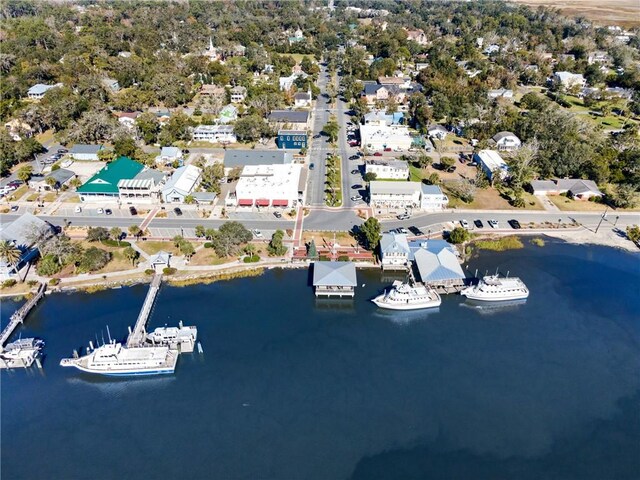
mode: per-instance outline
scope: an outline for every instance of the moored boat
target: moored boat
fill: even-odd
[[[462,290],[460,293],[470,299],[478,301],[491,302],[500,302],[525,299],[529,297],[529,291],[523,281],[516,277],[500,277],[497,274],[483,277],[477,285],[470,286]]]
[[[395,281],[389,289],[372,300],[378,307],[387,309],[400,310],[413,310],[440,307],[441,301],[440,295],[433,289],[425,286]]]

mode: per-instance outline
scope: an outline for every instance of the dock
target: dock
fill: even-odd
[[[46,290],[46,284],[42,283],[41,282],[35,295],[31,298],[11,316],[10,321],[0,334],[0,349],[1,351],[5,344],[19,324],[23,324],[27,316],[31,310],[43,297]]]
[[[151,283],[141,310],[138,317],[133,330],[128,337],[126,346],[130,348],[144,344],[146,333],[146,325],[150,315],[162,282],[162,274],[155,274]]]

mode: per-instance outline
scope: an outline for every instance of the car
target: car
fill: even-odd
[[[64,148],[59,148],[57,151],[57,153],[62,154],[68,153],[68,150]]]
[[[508,222],[513,229],[521,229],[521,225],[520,225],[519,221],[515,220],[516,219],[512,219],[508,221]]]
[[[111,209],[106,209],[105,212],[106,215],[112,215],[112,213],[113,213]]]
[[[404,214],[400,214],[395,217],[399,220],[407,220],[411,218],[410,214],[406,213],[402,213]]]
[[[102,215],[100,214],[104,214],[104,209],[102,208],[98,208],[96,211],[96,213]]]
[[[403,227],[400,227],[396,229],[398,233],[408,235],[410,233],[409,230]]]
[[[82,211],[82,207],[80,206],[76,206],[74,210],[75,213],[81,213]]]
[[[359,158],[359,156],[357,155],[353,155],[349,157],[349,160],[358,160]]]
[[[313,139],[316,139],[320,138],[321,135],[319,134],[317,134],[313,136]]]
[[[382,156],[384,155],[380,152],[376,152],[372,155],[378,157]]]
[[[130,214],[133,216],[137,215],[137,210],[134,206],[130,206],[129,209]]]
[[[383,151],[388,152],[392,152],[392,148],[388,147],[387,147],[383,149],[385,150]]]
[[[24,182],[20,180],[12,180],[6,185],[9,186],[14,186],[17,188],[21,186]]]
[[[423,236],[424,234],[424,232],[418,228],[414,226],[410,226],[409,228],[408,226],[409,231],[415,235],[416,236]]]
[[[263,238],[263,234],[258,230],[257,229],[253,229],[252,231],[253,235],[257,238]]]
[[[360,201],[362,200],[362,196],[360,195],[357,195],[350,197],[351,201],[357,202],[355,201]]]
[[[360,189],[364,187],[360,184],[355,184],[350,188],[355,189]]]
[[[175,215],[180,216],[182,215],[182,211],[179,207],[175,207],[173,210],[175,214]]]
[[[483,228],[483,226],[484,226],[482,221],[478,219],[474,220],[474,222],[475,228]]]
[[[361,172],[357,169],[355,169],[350,172],[350,173],[354,175],[358,174]]]
[[[11,206],[10,210],[13,212],[17,211],[19,207],[17,206],[19,205],[15,205]]]
[[[467,229],[469,228],[469,224],[467,220],[463,219],[461,221],[460,219],[460,224],[463,228]]]
[[[274,214],[275,217],[278,218],[282,218],[282,213],[278,211],[275,211]]]
[[[489,221],[488,219],[488,224],[493,228],[498,228],[499,224],[499,222],[498,221],[494,219],[490,219]]]
[[[348,142],[349,146],[354,147],[359,145],[359,142],[355,140]]]
[[[310,163],[309,166],[309,170],[314,170],[314,163]]]

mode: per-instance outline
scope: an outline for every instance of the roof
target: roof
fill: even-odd
[[[153,169],[146,168],[139,173],[134,177],[137,180],[143,180],[150,179],[157,184],[161,182],[166,178],[167,174],[161,171]]]
[[[534,192],[538,191],[554,191],[558,189],[558,188],[555,182],[551,180],[531,180],[530,184]]]
[[[387,181],[371,181],[369,187],[371,194],[412,194],[421,190],[421,182],[409,182]]]
[[[443,195],[443,193],[440,187],[436,185],[421,184],[421,188],[423,195]]]
[[[33,243],[33,239],[38,236],[38,233],[53,233],[53,226],[30,213],[26,212],[9,224],[0,225],[0,239],[15,243],[15,245],[23,249],[30,247]]]
[[[378,83],[382,85],[391,85],[389,84],[401,85],[405,83],[405,81],[403,78],[399,77],[380,76],[379,78],[378,76]]]
[[[409,258],[410,261],[414,261],[414,254],[421,249],[426,249],[432,251],[439,251],[443,249],[449,249],[456,257],[460,255],[459,254],[456,247],[444,240],[438,239],[425,239],[421,240],[414,240],[409,242],[410,253]]]
[[[311,100],[311,94],[307,92],[299,92],[294,95],[294,99],[297,100]]]
[[[290,130],[282,129],[278,131],[278,135],[307,135],[307,131],[303,130]]]
[[[61,169],[54,170],[44,178],[53,178],[61,185],[63,184],[75,176],[75,173],[71,170],[60,168]]]
[[[370,95],[374,94],[381,88],[388,88],[375,82],[367,81],[369,82],[364,82],[364,94],[366,95]]]
[[[198,202],[213,202],[217,196],[218,195],[214,192],[194,192],[192,195],[194,199]]]
[[[74,154],[96,154],[103,149],[103,145],[83,144],[76,144],[70,149],[69,153],[73,155]]]
[[[151,265],[160,264],[164,264],[168,265],[171,255],[170,253],[162,250],[151,256],[149,260]]]
[[[166,191],[174,189],[188,195],[192,191],[200,177],[201,169],[193,165],[186,165],[175,170],[170,179],[162,190]]]
[[[314,261],[313,286],[350,286],[355,287],[357,284],[355,263],[345,262]]]
[[[380,160],[374,159],[370,160],[367,160],[365,166],[371,165],[374,166],[385,166],[399,170],[408,170],[408,165],[406,161],[391,159],[382,159]]]
[[[439,132],[448,133],[447,129],[444,126],[440,125],[434,125],[430,127],[426,130],[430,133],[433,132]]]
[[[415,261],[422,281],[425,282],[464,279],[465,275],[456,256],[450,249],[445,247],[429,245],[427,241],[427,248],[421,248],[414,253]]]
[[[508,169],[506,162],[502,158],[497,151],[493,150],[481,150],[476,154],[479,160],[492,172],[497,169],[504,170]]]
[[[37,95],[43,94],[45,93],[50,89],[61,85],[57,84],[53,85],[39,84],[35,84],[28,90],[28,94]]]
[[[391,253],[404,253],[409,256],[410,250],[406,234],[400,234],[384,232],[382,235],[380,242],[380,249],[383,255]]]
[[[161,149],[160,156],[165,157],[179,157],[182,153],[182,151],[177,147],[162,147]]]
[[[293,162],[293,156],[291,152],[280,150],[255,150],[251,149],[247,150],[235,150],[226,150],[224,158],[224,163],[225,167],[233,167],[251,165],[285,164],[289,164]]]
[[[109,193],[118,194],[118,182],[123,179],[133,179],[144,168],[143,165],[127,157],[123,156],[108,164],[80,187],[77,190],[78,193]]]
[[[557,181],[558,190],[562,191],[566,190],[570,192],[575,195],[577,195],[590,192],[596,194],[602,195],[595,182],[590,180],[574,179],[561,179]]]
[[[492,137],[492,141],[493,140],[497,143],[501,140],[507,137],[514,137],[519,140],[519,139],[514,133],[506,131],[501,131]]]
[[[273,110],[269,115],[268,120],[270,121],[290,123],[307,123],[309,116],[309,111],[282,110]]]

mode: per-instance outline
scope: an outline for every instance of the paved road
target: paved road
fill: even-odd
[[[63,147],[60,144],[52,140],[52,141],[46,142],[43,146],[49,150],[44,153],[37,155],[34,160],[22,165],[28,165],[33,167],[33,173],[41,173],[45,166],[43,162],[44,159],[56,153],[58,149]],[[10,182],[17,179],[17,173],[13,173],[8,176],[0,179],[0,186],[6,186]]]
[[[320,133],[327,122],[329,118],[327,98],[324,96],[329,77],[326,67],[322,65],[317,84],[321,92],[317,97],[313,117],[314,117],[313,124],[312,135],[319,138],[312,138],[309,153],[310,163],[314,163],[314,169],[309,171],[308,189],[307,198],[307,204],[315,206],[323,206],[325,193],[326,159],[327,153],[331,151],[327,138]]]

